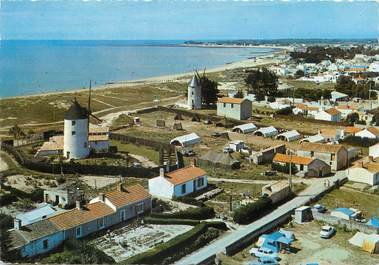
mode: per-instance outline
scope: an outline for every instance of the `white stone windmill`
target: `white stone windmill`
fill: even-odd
[[[192,78],[188,85],[187,105],[189,109],[201,109],[202,105],[201,85],[200,82],[198,75],[195,73]]]
[[[64,121],[64,147],[63,154],[66,159],[80,159],[84,158],[88,156],[90,152],[90,147],[88,139],[89,133],[89,119],[92,115],[95,119],[100,120],[91,113],[90,105],[91,101],[91,82],[90,84],[89,90],[88,105],[88,109],[80,105],[75,98],[72,105],[65,114]]]

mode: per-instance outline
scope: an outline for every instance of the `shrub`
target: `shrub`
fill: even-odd
[[[17,201],[17,196],[13,195],[15,194],[8,193],[3,194],[0,198],[0,206],[5,206],[11,204],[13,202]]]
[[[9,215],[3,214],[5,213],[0,213],[0,231],[9,229],[13,227],[13,217]]]
[[[341,142],[349,144],[354,146],[365,147],[369,147],[377,143],[377,139],[363,138],[355,136],[349,136],[345,138],[341,141]]]
[[[201,201],[199,201],[192,197],[186,196],[182,196],[184,197],[178,197],[174,199],[177,201],[182,202],[188,204],[190,204],[196,206],[203,207],[204,205],[205,204]]]
[[[62,184],[65,183],[66,179],[64,176],[60,175],[58,176],[57,176],[56,180],[58,184]]]
[[[242,224],[246,224],[250,223],[258,218],[264,214],[264,212],[272,208],[273,206],[271,199],[265,196],[261,197],[260,197],[258,201],[245,205],[235,210],[233,214],[233,220],[237,223]]]
[[[186,219],[179,219],[167,218],[169,219],[163,218],[149,217],[145,217],[144,220],[145,223],[154,224],[168,224],[187,225],[197,226],[200,222],[200,220]]]
[[[161,218],[183,219],[187,219],[202,220],[206,219],[213,218],[215,214],[214,209],[210,207],[201,207],[197,208],[188,208],[188,209],[173,213],[152,213],[151,215],[152,217]]]
[[[272,169],[277,171],[289,174],[289,164],[283,165],[275,163],[272,163]],[[293,164],[292,163],[291,170],[292,174],[293,174],[297,173],[297,169],[295,165]]]

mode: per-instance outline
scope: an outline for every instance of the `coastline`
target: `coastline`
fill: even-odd
[[[96,91],[109,89],[116,88],[122,86],[132,86],[141,85],[156,84],[170,82],[187,82],[190,78],[194,72],[183,72],[185,73],[172,74],[159,76],[149,77],[141,79],[110,82],[105,84],[92,87],[92,91]],[[276,50],[271,53],[260,56],[256,56],[256,59],[244,59],[244,60],[227,63],[223,65],[210,68],[211,69],[206,69],[206,73],[211,73],[218,72],[240,68],[258,67],[263,65],[275,63],[276,61],[275,56],[282,53],[289,48],[276,47]],[[65,91],[43,92],[35,94],[16,96],[1,98],[0,97],[0,101],[3,100],[21,99],[37,97],[42,97],[54,95],[58,95],[76,93],[84,92],[86,90],[82,88],[72,88],[74,89],[63,90]],[[270,48],[263,46],[255,46],[262,48]],[[203,45],[205,49],[208,46]],[[253,48],[250,46],[246,48]]]

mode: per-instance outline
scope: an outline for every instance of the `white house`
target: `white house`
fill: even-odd
[[[153,178],[148,181],[149,191],[151,195],[159,197],[171,199],[175,197],[181,197],[192,193],[202,189],[206,188],[208,184],[207,179],[207,173],[199,167],[191,166],[183,168],[165,174],[163,169],[160,170],[160,176]]]
[[[248,123],[244,124],[233,127],[232,131],[235,132],[241,133],[244,134],[251,133],[258,129],[253,123]]]
[[[374,185],[378,185],[379,183],[379,163],[369,159],[369,161],[367,162],[358,162],[353,165],[355,166],[350,167],[348,171],[348,179],[351,181],[365,183],[373,186]]]
[[[326,121],[339,122],[341,119],[341,112],[334,108],[330,108],[326,110],[322,110],[316,113],[315,116],[314,116],[316,120],[322,120]]]
[[[271,126],[267,127],[264,127],[259,129],[254,132],[254,133],[256,136],[271,137],[276,136],[278,133],[277,129],[275,127]]]
[[[200,143],[201,142],[201,138],[195,133],[190,133],[192,134],[189,134],[181,136],[175,138],[170,141],[170,144],[178,146],[187,147],[195,145]]]
[[[369,156],[373,157],[373,159],[377,159],[375,158],[379,157],[379,143],[378,143],[374,145],[369,147]]]
[[[371,127],[364,129],[356,133],[355,132],[355,136],[362,138],[377,139],[379,139],[379,130],[374,127]]]
[[[346,94],[336,91],[332,91],[331,94],[331,101],[335,102],[338,101],[345,101],[349,99],[349,96]]]
[[[285,141],[289,141],[288,142],[297,140],[301,138],[301,136],[299,132],[295,130],[291,130],[280,134],[276,136],[276,140],[277,139]]]
[[[218,100],[217,105],[217,115],[238,120],[245,120],[250,118],[252,114],[252,103],[251,101],[247,99],[223,97]]]

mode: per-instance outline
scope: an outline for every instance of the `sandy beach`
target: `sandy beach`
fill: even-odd
[[[132,80],[112,82],[102,85],[96,86],[91,89],[95,90],[102,90],[120,87],[121,86],[130,86],[162,83],[171,82],[187,82],[190,77],[192,76],[193,72],[184,72],[186,73],[173,74],[140,79],[136,80]],[[234,69],[241,68],[259,67],[260,66],[269,64],[278,63],[276,56],[282,54],[289,47],[274,47],[281,50],[275,51],[268,55],[259,56],[254,59],[247,59],[239,61],[229,63],[216,67],[211,68],[206,70],[207,73],[211,73]],[[41,93],[29,95],[17,96],[4,98],[0,98],[0,100],[7,99],[27,98],[54,95],[75,93],[82,92],[84,88],[78,89],[73,88],[73,89],[62,91]],[[203,68],[198,70],[202,72]],[[262,47],[261,45],[256,47]]]

